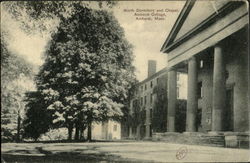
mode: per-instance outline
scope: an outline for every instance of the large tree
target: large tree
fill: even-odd
[[[58,34],[52,36],[52,41],[60,34],[60,28],[64,26],[61,24],[67,24],[67,20],[73,20],[67,18],[73,17],[78,14],[79,16],[79,9],[88,7],[101,8],[111,7],[117,2],[111,1],[100,2],[78,1],[67,2],[61,1],[35,1],[37,2],[27,1],[20,2],[14,1],[16,2],[6,2],[2,3],[3,8],[9,12],[12,16],[16,20],[21,23],[21,27],[28,33],[36,32],[47,33],[55,32],[57,28],[57,22],[61,22],[60,25]],[[72,131],[73,126],[72,125],[78,121],[86,121],[86,113],[83,114],[82,103],[79,106],[79,99],[91,100],[95,101],[96,96],[95,91],[91,85],[88,89],[85,85],[85,91],[90,92],[94,98],[90,97],[81,97],[82,95],[71,93],[67,93],[66,108],[60,101],[54,102],[59,99],[58,92],[52,89],[42,89],[38,90],[45,95],[50,95],[47,99],[46,97],[47,103],[45,104],[51,106],[47,108],[54,110],[58,110],[60,112],[55,112],[58,117],[55,121],[66,121],[65,124],[69,125]],[[103,103],[111,104],[113,102],[113,106],[126,102],[126,98],[123,98],[124,94],[124,91],[120,91],[118,90],[121,95],[116,95],[116,91],[110,94],[114,94],[113,101],[111,102],[103,97],[97,99],[103,101]],[[93,29],[87,29],[88,32],[96,28],[96,26],[88,23],[87,27]],[[90,39],[82,39],[84,43],[82,47],[80,45],[78,49],[84,50],[81,48],[85,46],[86,42],[92,42],[88,40]],[[118,70],[116,76],[121,75],[125,76],[130,73],[123,73],[121,68],[121,74]],[[62,118],[62,108],[66,109],[67,114]],[[91,47],[93,44],[93,40],[92,45],[88,46],[87,53],[92,53]],[[120,67],[113,64],[108,69]],[[87,126],[83,125],[80,125],[80,130],[82,130]],[[80,31],[84,29],[84,28],[80,29],[76,29],[75,31]],[[60,47],[62,45],[54,45],[54,47]],[[88,21],[87,19],[92,18],[87,16],[85,20]],[[53,47],[53,42],[51,43],[49,47]],[[76,49],[70,47],[71,48],[73,52]],[[86,106],[90,104],[88,103],[84,105],[86,109]],[[101,51],[99,51],[97,55],[100,55]],[[74,88],[75,84],[71,83]],[[126,110],[125,106],[122,111]],[[84,15],[80,15],[81,17],[85,17]],[[70,25],[74,25],[72,21]],[[74,37],[71,38],[78,38],[70,34]],[[115,86],[115,84],[111,85],[109,86]],[[93,11],[92,14],[96,14]],[[69,43],[68,46],[72,46]],[[97,119],[103,119],[103,117]],[[80,42],[77,44],[82,44]],[[122,82],[124,81],[116,80]],[[94,54],[97,54],[95,51]],[[115,50],[119,50],[119,48]],[[132,78],[134,77],[128,76]]]
[[[133,58],[131,45],[126,41],[123,30],[113,15],[107,11],[90,9],[81,5],[75,6],[77,9],[74,14],[67,18],[61,20],[57,32],[54,34],[46,52],[46,56],[45,63],[42,67],[38,75],[37,80],[38,89],[42,91],[46,97],[48,103],[50,104],[48,108],[55,111],[59,121],[63,121],[68,128],[70,138],[72,133],[73,125],[80,126],[87,124],[88,128],[88,139],[91,140],[91,125],[93,121],[101,121],[110,118],[115,118],[119,117],[123,114],[121,110],[123,106],[122,104],[126,101],[129,87],[134,78],[132,62]]]

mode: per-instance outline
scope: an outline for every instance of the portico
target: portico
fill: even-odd
[[[188,91],[186,121],[186,132],[220,132],[224,131],[239,132],[249,132],[249,120],[248,95],[247,88],[249,88],[249,75],[247,69],[249,64],[248,59],[247,35],[248,27],[248,12],[245,2],[235,2],[217,1],[212,5],[207,1],[187,1],[168,37],[162,47],[161,51],[168,54],[168,65],[170,70],[168,73],[168,103],[167,128],[169,133],[175,131],[176,81],[176,72],[183,71],[188,74]],[[201,124],[197,124],[198,115],[197,111],[201,111]],[[207,6],[201,12],[200,7],[205,5]],[[215,12],[214,8],[218,9]]]

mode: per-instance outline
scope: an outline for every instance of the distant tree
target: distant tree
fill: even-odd
[[[152,128],[154,132],[166,132],[167,130],[167,113],[168,105],[167,88],[166,84],[168,84],[163,80],[162,82],[160,79],[160,81],[156,87],[154,89],[155,99],[153,112],[152,123]],[[181,132],[185,131],[186,121],[186,100],[182,99],[177,99],[175,113],[175,128],[176,132]]]
[[[32,77],[34,73],[31,64],[27,63],[23,58],[12,53],[8,50],[6,42],[4,39],[5,37],[5,33],[1,38],[1,132],[2,140],[7,141],[12,141],[14,140],[19,141],[21,137],[20,133],[22,129],[22,121],[24,114],[24,108],[25,104],[24,99],[25,92],[30,89],[32,89]]]
[[[41,90],[47,101],[49,110],[54,110],[58,118],[53,121],[62,121],[68,127],[69,139],[71,138],[73,126],[83,125],[87,125],[88,129],[88,139],[91,140],[91,125],[93,121],[102,121],[110,118],[117,119],[123,115],[121,108],[126,100],[131,83],[134,78],[132,62],[133,58],[131,45],[126,41],[123,31],[119,24],[112,14],[105,11],[95,10],[80,6],[78,6],[77,12],[67,19],[62,19],[57,32],[53,36],[47,51],[46,56],[45,63],[42,67],[37,77],[37,81],[38,89]]]
[[[140,117],[141,119],[140,112],[141,110],[140,99],[137,99],[135,95],[136,95],[137,84],[138,82],[139,81],[135,80],[134,81],[132,84],[131,88],[129,89],[128,102],[127,107],[129,108],[126,111],[126,119],[125,123],[126,122],[128,126],[135,128],[136,127],[140,124]],[[131,108],[133,110],[129,110],[130,105],[132,105]]]
[[[186,131],[186,112],[187,100],[182,99],[178,99],[177,101],[175,119],[175,128],[176,132],[182,132]]]
[[[131,125],[134,127],[136,127],[141,124],[143,119],[142,120],[141,112],[142,108],[140,104],[138,99],[137,99],[133,101],[133,108],[131,120]]]
[[[162,83],[159,83],[154,89],[154,93],[155,97],[153,110],[152,123],[152,128],[154,132],[166,132],[167,130],[167,106],[168,102],[166,86],[165,88],[163,84],[162,86]]]

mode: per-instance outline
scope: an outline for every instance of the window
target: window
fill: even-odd
[[[141,86],[141,92],[143,92],[143,86]]]
[[[150,118],[152,121],[153,115],[153,109],[151,107],[150,112]]]
[[[141,97],[141,105],[143,105],[143,97]]]
[[[147,90],[147,84],[145,84],[145,90]]]
[[[113,127],[113,131],[117,131],[117,125],[114,125]]]
[[[177,98],[179,98],[180,93],[179,95],[180,90],[179,92],[179,87],[177,87]]]
[[[146,110],[144,110],[140,112],[142,122],[145,123],[146,119]]]
[[[198,83],[197,96],[198,98],[202,98],[203,94],[202,87],[202,82],[200,82]]]
[[[197,111],[196,125],[196,128],[197,132],[200,126],[201,128],[202,123],[201,125],[202,115],[202,108],[198,108]]]
[[[147,100],[147,96],[145,96],[144,99],[144,103],[146,106]]]
[[[203,60],[200,60],[200,66],[199,64],[200,68],[203,68],[204,64]]]
[[[164,100],[164,94],[161,94],[160,97],[161,100]]]
[[[137,108],[140,104],[140,99],[138,97],[136,100],[136,106]]]
[[[226,71],[226,74],[225,75],[227,80],[229,77],[229,73],[227,69]]]
[[[153,81],[150,82],[150,86],[152,89],[153,85]]]
[[[151,92],[150,97],[150,102],[152,105],[153,99],[153,94]]]

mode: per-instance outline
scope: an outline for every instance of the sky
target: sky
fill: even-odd
[[[120,24],[124,29],[127,40],[133,45],[134,49],[134,63],[133,63],[136,68],[136,75],[138,80],[140,81],[144,80],[147,76],[147,64],[148,60],[157,60],[157,71],[167,66],[167,55],[160,52],[161,47],[167,37],[185,2],[183,1],[119,1],[117,5],[112,9],[115,16],[118,20]],[[16,54],[23,56],[26,60],[38,66],[42,65],[43,61],[42,57],[46,46],[48,42],[50,37],[46,34],[43,38],[40,34],[34,34],[28,35],[20,29],[19,24],[10,18],[8,14],[1,9],[1,29],[7,30],[9,34],[9,49]],[[164,16],[157,16],[165,20],[155,20],[155,16],[150,15],[153,14],[160,14]],[[149,18],[150,16],[151,20],[138,20],[135,18]],[[163,10],[163,12],[157,12],[157,10]],[[154,13],[151,11],[154,10]]]
[[[39,66],[43,64],[42,55],[43,54],[48,40],[45,38],[38,34],[27,35],[20,27],[19,23],[13,20],[7,12],[3,10],[1,10],[1,32],[5,31],[8,33],[7,38],[6,40],[8,45],[8,49],[15,54],[22,56],[29,62],[35,65]]]
[[[134,53],[135,57],[134,64],[136,68],[136,75],[138,80],[141,81],[147,78],[147,66],[148,60],[157,60],[157,71],[167,66],[167,55],[160,52],[161,47],[163,44],[176,20],[185,2],[183,1],[133,1],[128,2],[124,1],[120,1],[114,10],[114,14],[124,29],[125,35],[128,40],[134,47]],[[136,20],[135,13],[139,14],[143,14],[147,13],[152,14],[151,10],[159,10],[161,9],[165,11],[175,10],[175,12],[165,12],[164,20]],[[126,8],[128,10],[134,10],[134,12],[125,12]],[[150,10],[149,12],[140,12],[144,9],[145,10]]]

